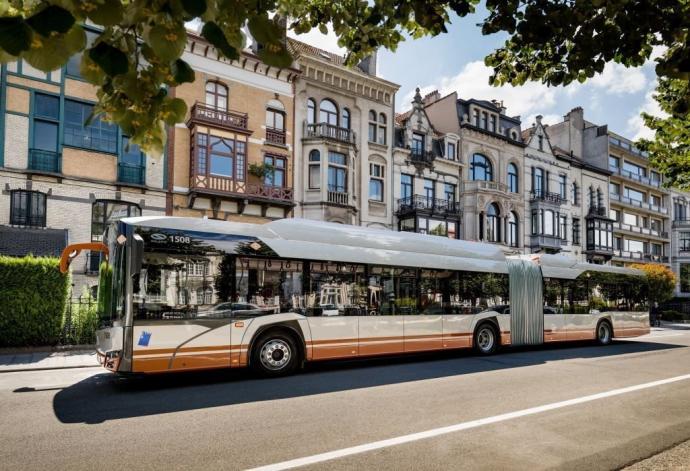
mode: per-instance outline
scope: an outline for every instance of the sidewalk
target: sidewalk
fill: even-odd
[[[0,354],[0,373],[23,371],[90,367],[95,367],[99,365],[96,359],[95,351],[91,349],[88,350],[50,351],[28,352],[21,352],[5,354]]]
[[[687,441],[656,455],[625,468],[624,471],[680,471],[687,470],[690,462],[690,441]]]

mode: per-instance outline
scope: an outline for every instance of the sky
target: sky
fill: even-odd
[[[645,127],[640,116],[642,110],[658,115],[658,107],[651,96],[655,87],[654,63],[650,61],[642,67],[628,68],[618,64],[608,63],[603,73],[582,84],[572,84],[567,87],[549,87],[537,82],[531,82],[519,87],[506,86],[498,88],[488,85],[491,69],[484,65],[483,58],[503,43],[502,35],[482,36],[478,24],[487,16],[483,8],[465,18],[453,17],[447,34],[414,40],[410,39],[400,44],[396,52],[381,49],[378,56],[378,76],[401,85],[396,97],[396,112],[402,112],[410,108],[416,87],[420,87],[422,95],[438,89],[442,96],[455,90],[460,98],[493,99],[503,101],[509,115],[522,117],[523,129],[535,123],[535,116],[542,114],[544,123],[553,124],[560,121],[567,112],[578,105],[584,108],[585,119],[599,125],[608,124],[610,130],[629,138],[651,137],[650,130]],[[314,30],[304,35],[294,37],[334,53],[345,54],[344,50],[337,45],[335,34],[324,35]]]

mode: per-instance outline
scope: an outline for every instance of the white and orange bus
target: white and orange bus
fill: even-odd
[[[85,249],[105,252],[100,272],[99,297],[102,327],[97,333],[97,353],[104,367],[120,373],[151,373],[218,368],[251,367],[268,376],[295,372],[304,362],[474,347],[479,354],[490,354],[505,345],[536,345],[545,342],[591,339],[607,345],[613,338],[638,336],[649,332],[644,275],[636,270],[584,263],[559,255],[513,256],[497,245],[297,219],[284,219],[260,225],[175,217],[138,217],[124,219],[108,227],[102,244],[76,244],[65,249],[61,267],[67,271],[69,260]]]

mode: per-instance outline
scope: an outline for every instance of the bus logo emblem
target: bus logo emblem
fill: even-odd
[[[156,241],[162,242],[166,240],[167,238],[168,237],[164,234],[159,233],[155,233],[150,235],[151,240]]]
[[[150,332],[142,331],[138,341],[138,346],[148,346],[150,341],[151,334]]]

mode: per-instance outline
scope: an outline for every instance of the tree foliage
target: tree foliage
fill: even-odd
[[[315,28],[325,32],[329,23],[339,38],[339,45],[349,51],[347,62],[352,65],[381,46],[393,50],[408,35],[413,38],[444,33],[453,13],[461,17],[473,12],[479,0],[239,0],[12,0],[0,2],[0,61],[7,62],[20,57],[45,72],[62,66],[72,54],[82,52],[81,74],[98,88],[99,103],[95,110],[120,126],[132,141],[150,152],[162,151],[166,126],[182,121],[187,111],[184,101],[167,96],[167,88],[194,81],[194,71],[181,57],[186,43],[185,23],[194,20],[202,23],[201,35],[228,59],[237,59],[245,44],[245,28],[261,46],[256,53],[266,64],[285,68],[293,62],[283,41],[284,25],[300,34]],[[574,81],[581,82],[601,72],[608,61],[637,67],[649,59],[655,46],[665,51],[657,61],[656,72],[663,79],[678,81],[686,86],[670,86],[661,81],[660,97],[670,97],[666,102],[670,115],[679,122],[646,121],[657,131],[657,146],[648,146],[657,164],[678,158],[677,145],[667,143],[676,136],[687,149],[688,80],[690,76],[690,2],[686,0],[485,0],[488,15],[481,24],[482,34],[507,33],[509,39],[485,60],[495,70],[490,83],[519,85],[534,79],[550,85],[566,85]],[[89,45],[81,25],[86,21],[103,30]],[[680,130],[685,123],[685,133],[671,131],[671,137],[665,135],[667,125]]]
[[[672,298],[676,283],[676,277],[672,270],[667,266],[659,264],[635,264],[631,266],[644,272],[646,276],[646,283],[648,296],[651,303],[662,303]]]

